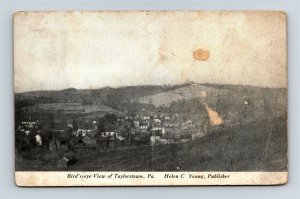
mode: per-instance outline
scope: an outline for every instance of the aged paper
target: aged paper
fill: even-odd
[[[279,11],[71,11],[69,12],[17,12],[14,16],[14,81],[15,103],[15,171],[16,184],[20,186],[160,186],[183,185],[270,185],[285,184],[288,178],[287,165],[287,77],[286,14]]]

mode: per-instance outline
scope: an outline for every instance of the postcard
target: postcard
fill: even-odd
[[[15,181],[18,186],[177,186],[204,185],[276,185],[288,183],[287,132],[287,39],[286,13],[279,11],[52,11],[21,11],[14,14],[14,75],[15,131]]]

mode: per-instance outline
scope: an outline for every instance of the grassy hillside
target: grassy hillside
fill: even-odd
[[[91,90],[84,90],[70,89],[58,91],[39,91],[15,94],[15,99],[16,115],[21,115],[20,108],[36,104],[67,103],[81,103],[87,110],[90,114],[83,117],[94,117],[96,113],[100,113],[103,108],[112,112],[137,113],[141,110],[145,109],[149,112],[159,112],[172,114],[176,111],[181,111],[179,114],[188,116],[190,118],[198,114],[202,114],[201,110],[191,109],[196,98],[202,103],[206,103],[213,111],[217,112],[222,120],[224,125],[237,125],[254,121],[271,118],[286,117],[287,113],[287,89],[273,88],[263,88],[250,86],[228,85],[196,84],[181,84],[183,85],[163,86],[134,86],[115,88],[106,87],[106,88]],[[183,113],[182,110],[188,110]],[[185,106],[180,108],[179,106]]]
[[[185,100],[189,100],[196,97],[200,97],[202,98],[206,96],[210,96],[215,97],[219,95],[223,95],[228,93],[228,89],[216,88],[212,87],[208,85],[196,84],[191,84],[189,85],[183,86],[179,88],[173,89],[168,91],[142,97],[136,99],[137,102],[146,104],[150,103],[156,106],[168,106],[174,101]]]
[[[280,116],[286,117],[287,103],[287,89],[275,88],[265,88],[249,86],[227,85],[213,85],[191,84],[175,89],[143,97],[136,99],[139,103],[152,104],[158,107],[162,106],[167,107],[177,101],[186,101],[197,98],[203,103],[205,103],[213,110],[219,114],[225,124],[236,124],[245,123],[258,120],[271,118],[282,117]],[[164,108],[168,111],[168,108]]]
[[[82,89],[84,90],[72,88],[56,91],[36,91],[21,93],[15,93],[15,101],[31,101],[34,103],[78,103],[87,104],[108,103],[111,101],[121,101],[119,100],[127,101],[133,98],[136,98],[166,91],[171,90],[178,87],[185,86],[183,85],[177,85],[173,86],[169,85],[158,86],[154,85],[149,85],[143,86],[131,86],[114,88],[108,87],[103,88],[99,89]]]
[[[155,147],[133,148],[125,150],[112,151],[99,154],[92,150],[82,151],[72,155],[79,159],[76,164],[62,170],[83,171],[285,171],[287,163],[287,131],[286,118],[279,118],[274,120],[266,120],[248,124],[237,127],[214,132],[206,136],[193,141],[179,144],[159,145]],[[35,159],[28,160],[16,159],[16,170],[45,170],[50,171],[60,170],[56,167],[57,161],[63,154],[60,156],[48,154],[46,155],[40,154],[41,158],[37,155]]]

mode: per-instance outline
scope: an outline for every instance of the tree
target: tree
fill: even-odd
[[[98,124],[99,122],[99,130],[100,132],[109,131],[113,131],[115,128],[117,124],[117,116],[114,114],[109,114],[109,113],[104,116],[105,117],[100,118]]]

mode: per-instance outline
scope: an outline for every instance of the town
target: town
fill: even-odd
[[[185,143],[207,135],[209,131],[214,124],[209,115],[212,111],[201,97],[192,97],[190,93],[191,89],[185,85],[177,86],[156,86],[128,87],[124,88],[95,90],[92,95],[85,90],[69,89],[57,92],[48,92],[31,95],[30,93],[18,94],[15,106],[16,116],[15,122],[16,134],[16,154],[21,161],[30,159],[37,160],[50,156],[46,161],[56,159],[58,167],[67,167],[74,164],[86,154],[90,153],[97,154],[99,158],[108,156],[115,157],[114,152],[122,156],[120,151],[127,151],[131,149],[153,147],[172,144]],[[161,96],[168,91],[179,97],[172,99]],[[189,85],[196,90],[203,89],[198,85]],[[138,98],[131,96],[130,92],[134,93]],[[200,96],[206,96],[203,90]],[[189,99],[181,99],[185,95]]]
[[[17,140],[17,146],[19,146],[19,150],[29,150],[32,148],[38,147],[45,148],[50,151],[63,150],[61,149],[76,151],[77,148],[87,147],[96,149],[98,152],[110,150],[116,150],[121,148],[132,147],[152,146],[159,144],[165,144],[179,142],[185,142],[200,137],[204,136],[207,132],[209,125],[208,121],[200,130],[199,125],[189,119],[184,120],[179,118],[178,114],[172,116],[168,115],[146,115],[124,116],[118,116],[108,113],[97,121],[94,120],[89,123],[90,128],[81,128],[75,120],[68,120],[65,125],[65,129],[50,129],[45,132],[41,130],[39,120],[31,121],[22,121],[16,130]]]
[[[284,92],[280,90],[248,87],[190,84],[171,86],[141,86],[118,88],[106,88],[95,90],[84,90],[70,89],[59,91],[40,91],[15,94],[15,132],[16,170],[66,171],[71,170],[102,171],[119,171],[123,170],[134,171],[167,171],[206,170],[215,171],[225,169],[242,170],[247,163],[249,169],[263,166],[259,162],[265,162],[265,168],[270,158],[274,160],[284,157],[286,151],[282,150],[274,155],[268,151],[277,151],[273,146],[286,139],[284,122],[286,117]],[[260,154],[268,142],[270,142],[267,152]],[[279,139],[271,140],[274,134],[279,135]],[[241,164],[239,157],[244,157],[245,164]],[[278,97],[269,99],[270,94]],[[262,92],[266,97],[262,98]],[[277,108],[273,109],[273,103]],[[261,142],[257,142],[258,137]]]

